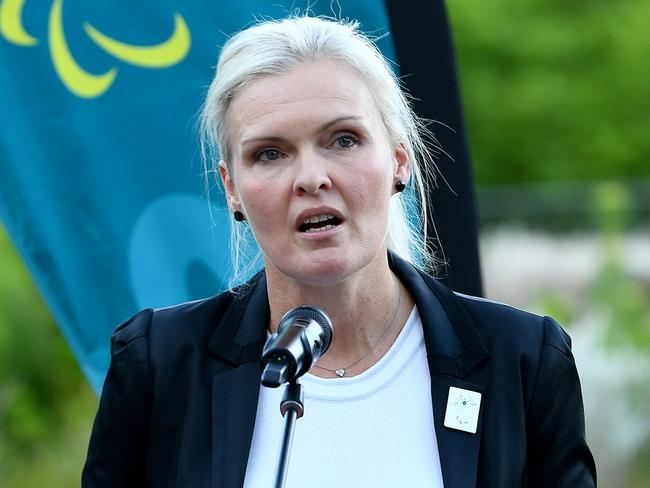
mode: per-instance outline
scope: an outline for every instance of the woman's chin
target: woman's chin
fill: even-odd
[[[359,266],[354,267],[354,263],[350,258],[349,253],[330,253],[310,253],[310,255],[297,257],[291,262],[284,260],[284,263],[278,263],[273,266],[282,274],[297,282],[307,285],[316,286],[323,286],[332,285],[340,283],[356,272]],[[267,262],[267,272],[269,270]]]

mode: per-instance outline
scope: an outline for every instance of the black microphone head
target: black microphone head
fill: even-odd
[[[320,348],[321,352],[321,357],[328,349],[332,341],[334,327],[329,317],[325,311],[320,308],[315,306],[306,305],[290,309],[281,319],[278,329],[278,333],[282,331],[284,327],[289,325],[295,320],[314,321],[322,328],[322,343]]]

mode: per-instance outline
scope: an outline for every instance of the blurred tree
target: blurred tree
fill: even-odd
[[[621,241],[625,230],[629,212],[629,196],[622,185],[612,182],[606,182],[597,186],[594,197],[601,234],[602,262],[600,273],[594,285],[594,303],[607,307],[609,318],[609,340],[612,347],[631,347],[650,352],[650,298],[648,292],[641,283],[637,282],[625,273],[621,261]]]
[[[522,2],[507,0],[462,0],[448,3],[460,68],[463,96],[477,182],[487,184],[650,176],[650,136],[650,71],[647,66],[650,44],[647,0],[621,0],[617,2],[565,0],[529,0]]]
[[[0,342],[0,486],[25,488],[42,486],[65,487],[78,485],[97,400],[82,374],[78,366],[2,227],[0,227]]]
[[[617,182],[602,182],[595,186],[593,196],[594,216],[598,223],[600,247],[600,258],[599,269],[593,282],[578,306],[574,298],[570,303],[566,297],[554,290],[543,290],[538,299],[537,307],[542,313],[556,316],[568,324],[592,321],[593,333],[603,335],[600,346],[615,353],[622,353],[630,359],[648,355],[650,351],[650,293],[642,281],[635,279],[623,265],[622,257],[623,247],[622,242],[629,222],[630,196],[625,187]],[[647,487],[650,480],[650,465],[647,461],[650,450],[650,437],[647,430],[639,430],[639,444],[629,449],[634,455],[634,459],[625,459],[624,472],[624,486],[628,488]],[[628,377],[616,379],[618,383],[626,385],[623,394],[616,395],[616,402],[624,402],[630,415],[646,418],[650,415],[650,380],[646,376],[639,382]],[[592,317],[599,317],[605,326],[599,333],[599,320]],[[595,450],[596,461],[598,467],[598,455],[604,454]],[[612,405],[605,405],[603,409],[613,409]],[[605,478],[612,473],[604,471]]]

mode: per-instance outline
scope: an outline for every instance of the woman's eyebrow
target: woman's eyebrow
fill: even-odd
[[[366,118],[362,115],[350,114],[348,115],[343,115],[336,117],[317,128],[315,132],[318,133],[325,131],[331,127],[341,122],[348,121],[358,121]],[[284,142],[287,138],[280,136],[268,135],[260,135],[243,139],[240,143],[240,146],[243,147],[253,143],[262,142],[267,142],[271,143],[276,142]]]
[[[355,121],[361,120],[365,117],[362,115],[356,115],[352,114],[350,115],[344,115],[337,117],[330,121],[322,125],[319,129],[319,131],[324,131],[340,122],[352,120]]]
[[[276,142],[278,143],[283,142],[287,139],[277,136],[267,136],[261,135],[263,136],[256,136],[242,140],[240,144],[241,147],[247,146],[247,145],[259,142],[272,143]]]

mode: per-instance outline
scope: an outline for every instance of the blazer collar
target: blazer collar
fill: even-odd
[[[488,358],[489,354],[474,322],[460,302],[459,298],[448,288],[429,276],[419,272],[408,262],[389,252],[389,264],[391,268],[414,297],[423,325],[426,347],[431,375],[440,374],[463,378]]]
[[[227,364],[212,379],[212,470],[213,486],[224,487],[243,486],[253,433],[260,387],[260,358],[266,338],[266,332],[269,319],[269,309],[265,277],[263,273],[259,273],[242,289],[233,298],[208,345],[209,352]]]
[[[480,409],[477,430],[475,434],[449,428],[444,425],[450,386],[481,393],[483,403],[487,389],[486,384],[468,379],[489,359],[489,353],[473,321],[457,296],[449,289],[432,278],[418,272],[408,263],[393,254],[389,254],[389,262],[393,270],[410,291],[415,300],[422,321],[431,379],[431,390],[435,430],[445,488],[476,487],[477,472],[481,439],[483,404]]]
[[[208,349],[211,353],[235,366],[250,362],[259,362],[264,344],[266,340],[266,332],[270,314],[266,284],[266,279],[264,273],[260,272],[233,294],[232,302],[227,309],[208,345]]]
[[[390,251],[388,257],[390,267],[414,297],[424,328],[426,346],[431,374],[441,374],[464,378],[474,369],[488,359],[489,353],[473,321],[455,293],[434,279],[417,271],[413,266]],[[266,340],[266,329],[270,316],[265,274],[261,271],[246,285],[243,292],[236,294],[207,346],[211,353],[235,366],[250,362],[259,362],[262,349]],[[432,301],[431,292],[436,298]]]
[[[479,416],[477,432],[472,434],[444,427],[444,419],[450,386],[480,392],[484,397],[487,390],[486,385],[469,380],[473,373],[489,359],[489,353],[472,319],[456,294],[435,280],[419,272],[409,263],[389,251],[388,258],[390,267],[414,297],[422,321],[431,379],[435,430],[445,486],[449,488],[476,486],[478,459],[481,435],[482,412]],[[209,353],[231,365],[213,377],[213,475],[216,486],[242,486],[252,438],[260,386],[260,357],[266,338],[266,328],[270,316],[264,272],[257,274],[246,286],[245,291],[233,298],[208,345]]]

